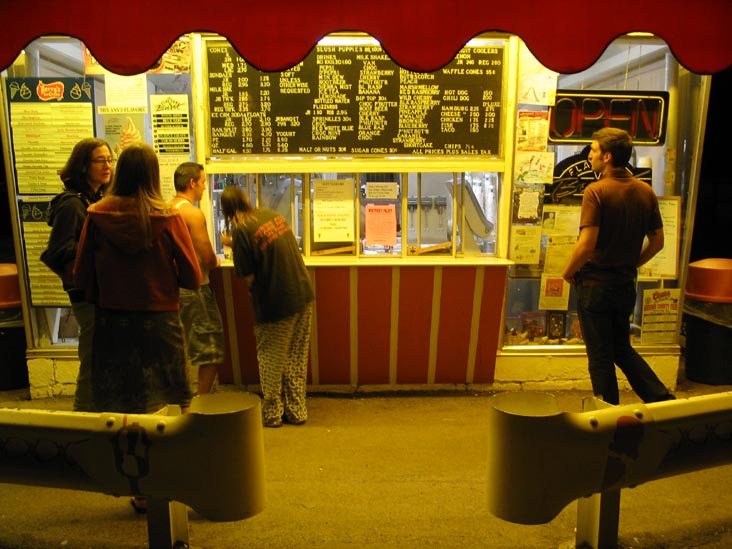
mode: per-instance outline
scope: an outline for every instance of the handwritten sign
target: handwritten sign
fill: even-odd
[[[367,204],[365,208],[365,244],[368,246],[378,245],[389,246],[396,246],[397,237],[396,208],[394,204],[384,204],[380,205],[372,204]]]

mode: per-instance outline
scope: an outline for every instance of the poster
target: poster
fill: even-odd
[[[190,161],[190,156],[159,155],[158,157],[160,170],[161,190],[161,194],[166,201],[170,200],[176,195],[176,191],[174,181],[174,175],[175,171],[180,164]]]
[[[570,285],[562,278],[561,274],[548,274],[544,273],[541,277],[538,308],[542,310],[561,310],[566,311],[568,308],[570,289]]]
[[[314,242],[342,242],[353,241],[354,237],[354,179],[333,180],[315,179],[313,183],[313,222]]]
[[[566,206],[545,204],[543,207],[542,218],[542,231],[545,236],[572,236],[576,237],[579,233],[579,226],[581,210],[581,206]]]
[[[366,198],[370,200],[398,200],[398,184],[395,182],[366,182]]]
[[[517,183],[514,185],[513,198],[513,211],[512,224],[539,224],[540,209],[544,194],[544,187],[540,184],[525,184]]]
[[[544,273],[561,275],[564,271],[564,269],[568,263],[574,249],[577,238],[576,236],[555,236],[547,238],[547,244],[544,263]]]
[[[657,255],[639,269],[639,276],[653,278],[678,279],[680,228],[681,202],[679,196],[674,197],[658,197],[660,211],[663,221],[664,247]]]
[[[554,152],[518,151],[515,158],[514,175],[514,181],[521,182],[551,184],[553,183],[554,160]]]
[[[143,137],[140,128],[144,128],[145,124],[145,115],[142,113],[127,113],[125,114],[105,114],[104,119],[105,139],[110,145],[115,156],[117,156],[129,145],[143,142]]]
[[[677,322],[679,313],[680,288],[661,288],[644,290],[643,295],[641,344],[670,344],[675,343]]]
[[[156,152],[160,155],[190,155],[191,151],[190,134],[189,105],[188,94],[158,94],[150,96],[150,105],[153,145]]]
[[[513,225],[511,228],[509,255],[509,259],[521,264],[538,264],[540,261],[541,237],[541,227],[537,226],[531,226]]]
[[[517,140],[517,151],[546,151],[549,131],[549,114],[547,109],[542,111],[518,111],[518,117]]]
[[[396,245],[397,239],[396,206],[393,204],[367,204],[365,208],[365,243],[367,246],[382,245],[388,247],[392,247]]]
[[[535,57],[524,43],[522,43],[519,52],[518,102],[521,104],[548,105],[554,105],[556,93],[558,77],[558,73],[550,70],[543,66]]]
[[[147,109],[147,95],[148,91],[147,84],[147,78],[144,73],[131,76],[123,76],[112,73],[108,73],[104,75],[105,85],[105,99],[107,107],[122,107],[141,108],[144,113]]]

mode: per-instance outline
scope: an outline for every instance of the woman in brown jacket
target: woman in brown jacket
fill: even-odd
[[[131,413],[151,413],[168,404],[177,404],[186,409],[190,404],[191,390],[187,374],[185,345],[179,314],[179,286],[196,290],[201,284],[201,273],[189,233],[180,213],[170,210],[161,196],[158,160],[152,148],[145,144],[136,144],[125,149],[119,157],[113,181],[105,197],[90,207],[84,226],[74,267],[75,282],[96,305],[92,366],[92,398],[94,410]]]

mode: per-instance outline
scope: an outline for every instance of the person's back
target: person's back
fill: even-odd
[[[593,226],[599,227],[596,245],[588,262],[582,268],[581,275],[588,280],[596,280],[619,283],[632,281],[636,277],[638,263],[643,243],[647,234],[659,228],[660,217],[657,200],[650,185],[635,178],[626,170],[616,168],[600,180],[589,185],[584,192],[582,216],[580,223],[580,227]]]
[[[178,285],[197,288],[202,278],[190,237],[181,216],[167,211],[167,206],[160,196],[159,165],[153,149],[147,145],[131,145],[121,153],[114,179],[106,197],[91,207],[85,221],[74,266],[74,281],[96,306],[91,372],[92,400],[90,411],[105,411],[125,413],[152,413],[167,404],[178,404],[185,410],[189,405],[191,396],[179,310]]]
[[[269,322],[282,319],[305,309],[314,297],[310,280],[295,237],[283,216],[275,211],[265,208],[258,208],[244,218],[234,240],[235,254],[239,259],[235,266],[237,275],[242,276],[253,274],[254,278],[251,287],[256,320]]]
[[[577,287],[577,309],[588,358],[588,366],[594,394],[612,405],[620,403],[615,364],[623,371],[632,387],[645,403],[674,398],[646,362],[631,346],[629,320],[636,303],[635,281],[638,267],[650,260],[664,245],[663,225],[656,196],[650,186],[633,178],[625,168],[632,153],[632,137],[623,130],[607,127],[594,133],[588,159],[594,172],[602,177],[585,188],[582,202],[579,237],[563,273],[564,280]]]
[[[130,197],[108,196],[89,208],[88,238],[94,239],[93,265],[88,261],[90,246],[81,251],[77,261],[77,283],[88,287],[91,275],[104,280],[103,284],[97,284],[96,304],[102,309],[166,311],[178,310],[178,285],[194,289],[198,288],[201,277],[197,260],[189,244],[190,240],[182,218],[177,212],[169,213],[150,212],[149,216],[150,230],[150,246],[145,243],[145,228],[140,218],[137,200]]]
[[[222,234],[222,242],[232,244],[235,273],[249,284],[255,313],[255,333],[260,382],[263,396],[262,414],[263,424],[268,427],[280,427],[284,421],[296,425],[303,425],[307,418],[306,392],[308,355],[314,292],[296,240],[284,217],[273,210],[252,208],[246,195],[240,187],[229,186],[221,194],[221,208],[226,220],[232,227],[232,234]]]

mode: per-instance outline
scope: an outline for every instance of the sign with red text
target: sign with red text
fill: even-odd
[[[594,132],[604,127],[613,127],[622,129],[628,132],[636,145],[663,145],[667,126],[669,92],[627,92],[623,91],[591,92],[583,90],[557,90],[555,106],[550,107],[550,120],[549,143],[590,143]]]

